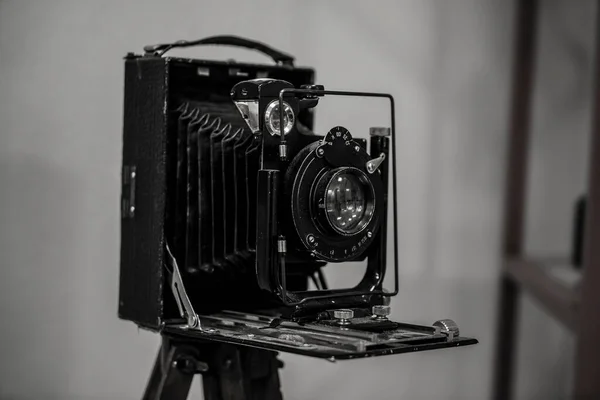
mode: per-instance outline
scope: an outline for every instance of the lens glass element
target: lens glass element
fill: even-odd
[[[280,113],[279,100],[273,100],[267,107],[265,114],[265,123],[268,130],[271,135],[280,135],[281,131],[280,120]],[[283,102],[284,111],[283,116],[283,124],[284,134],[288,134],[291,130],[293,126],[295,119],[294,113],[291,107],[287,102]]]
[[[333,175],[326,188],[325,195],[325,209],[328,220],[332,227],[339,232],[347,235],[360,232],[370,221],[373,214],[373,198],[370,185],[362,178],[348,169],[345,169]]]

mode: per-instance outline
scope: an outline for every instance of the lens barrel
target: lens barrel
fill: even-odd
[[[353,235],[361,232],[369,223],[373,215],[375,204],[374,191],[371,183],[364,173],[356,168],[348,167],[340,167],[329,172],[320,179],[315,196],[315,201],[324,204],[325,216],[330,227],[335,231],[343,235]]]

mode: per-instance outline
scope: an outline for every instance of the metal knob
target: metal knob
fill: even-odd
[[[388,127],[371,127],[370,126],[369,131],[370,136],[376,136],[387,137],[391,135],[391,129]]]
[[[387,318],[391,313],[391,307],[388,305],[376,305],[372,307],[372,314],[374,318],[379,319],[387,319]]]
[[[442,319],[444,320],[439,320],[434,323],[433,326],[440,327],[442,330],[447,332],[451,335],[450,339],[455,338],[453,337],[458,337],[460,332],[459,329],[458,325],[453,320],[449,319]]]
[[[351,323],[350,319],[354,318],[354,314],[353,310],[349,309],[339,309],[333,311],[334,317],[337,321],[338,324],[343,325],[347,325]]]

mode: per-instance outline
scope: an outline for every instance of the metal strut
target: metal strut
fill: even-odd
[[[166,269],[171,273],[170,285],[178,307],[181,317],[186,319],[188,327],[202,330],[201,323],[190,301],[185,288],[178,265],[175,258],[170,250],[168,244],[165,245],[168,263]]]

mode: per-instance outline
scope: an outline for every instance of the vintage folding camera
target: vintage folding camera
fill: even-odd
[[[328,90],[314,83],[314,70],[294,67],[292,57],[259,43],[233,37],[216,37],[203,40],[147,47],[144,55],[129,54],[125,61],[125,80],[121,260],[119,316],[148,329],[191,337],[327,358],[342,359],[471,344],[477,341],[460,336],[458,328],[451,320],[441,320],[427,326],[390,321],[389,298],[398,292],[398,257],[395,245],[392,260],[385,259],[390,228],[393,243],[397,243],[396,182],[394,103],[390,94]],[[335,101],[341,96],[387,99],[391,116],[368,132],[369,140],[362,139],[343,121],[319,135],[313,131],[314,113],[320,102]],[[228,44],[257,49],[275,59],[275,66],[166,57],[166,50],[202,44]],[[364,276],[354,288],[328,289],[325,279],[327,264],[363,261],[365,268]],[[392,283],[389,290],[383,289],[386,275]]]

